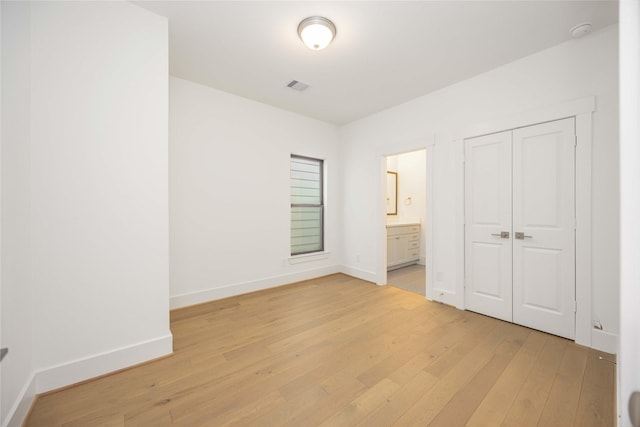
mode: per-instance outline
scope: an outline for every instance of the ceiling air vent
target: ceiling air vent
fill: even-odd
[[[306,90],[309,86],[310,85],[296,80],[292,80],[287,86],[288,87],[298,91],[302,91]]]

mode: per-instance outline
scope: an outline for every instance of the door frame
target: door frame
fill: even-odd
[[[463,130],[452,142],[457,146],[459,157],[460,176],[464,177],[464,140],[470,138],[562,119],[575,116],[576,137],[577,141],[575,156],[576,167],[575,172],[576,246],[575,256],[576,266],[576,295],[575,343],[592,348],[592,327],[591,322],[592,300],[591,245],[592,245],[591,226],[592,218],[591,208],[592,130],[592,115],[595,110],[595,96],[589,96],[564,103],[523,113],[510,117],[489,122],[478,123]],[[459,297],[456,306],[464,310],[464,237],[465,219],[464,198],[465,192],[464,179],[460,179],[457,204],[458,227],[457,245],[458,273],[463,280],[458,281],[456,293]],[[607,344],[599,343],[599,347]]]
[[[425,150],[426,164],[426,196],[425,201],[426,223],[421,225],[425,232],[425,238],[419,243],[425,247],[426,293],[425,297],[429,299],[429,291],[432,287],[434,258],[433,248],[434,244],[433,237],[433,185],[434,181],[433,154],[435,139],[432,135],[425,138],[402,144],[408,148],[398,151],[381,155],[379,161],[379,186],[381,190],[379,196],[379,210],[381,214],[378,219],[378,269],[376,276],[376,284],[381,286],[387,284],[387,237],[386,226],[387,222],[386,207],[386,185],[387,157],[416,151]]]

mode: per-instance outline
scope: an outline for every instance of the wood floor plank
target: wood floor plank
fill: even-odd
[[[173,421],[170,412],[165,408],[156,406],[141,412],[137,411],[130,413],[124,415],[124,427],[144,427],[148,426],[161,427],[168,427],[173,426]]]
[[[499,352],[513,340],[523,340],[529,334],[527,330],[502,322],[482,341],[472,350],[465,355],[461,360],[448,370],[446,374],[439,380],[437,384],[426,393],[410,408],[400,417],[394,425],[428,425],[462,387],[482,369],[492,358],[495,353]]]
[[[416,373],[412,380],[408,382],[395,392],[375,410],[371,412],[359,422],[358,426],[367,427],[384,427],[392,425],[410,407],[425,393],[436,384],[438,379],[432,375],[423,370]]]
[[[510,408],[502,424],[503,427],[534,427],[537,425],[548,396],[559,366],[569,341],[558,337],[550,336],[547,341],[534,366],[521,389]]]
[[[384,379],[367,390],[339,411],[319,425],[326,427],[342,426],[347,427],[354,426],[371,412],[381,405],[396,391],[400,388],[396,383],[388,379]]]
[[[371,387],[390,375],[414,357],[424,346],[420,340],[414,339],[409,339],[404,344],[398,345],[393,353],[365,371],[356,378],[367,386]],[[431,330],[422,336],[429,342],[438,340],[446,334],[441,328]]]
[[[121,427],[125,426],[124,417],[122,413],[114,413],[111,411],[107,411],[110,413],[100,414],[93,414],[68,422],[63,424],[63,427]]]
[[[614,384],[614,364],[598,358],[601,354],[566,341],[481,315],[425,300],[422,296],[389,286],[381,287],[342,274],[338,274],[177,310],[171,312],[171,327],[174,338],[174,355],[38,397],[24,426],[29,427],[119,426],[182,427],[233,425],[252,426],[278,426],[359,425],[363,426],[416,425],[461,425],[484,414],[500,414],[486,419],[502,420],[505,426],[521,425],[560,426],[614,426],[611,415]],[[546,340],[542,351],[535,351],[540,336]]]
[[[327,391],[320,385],[314,385],[280,404],[275,406],[272,410],[261,414],[250,421],[246,420],[242,425],[247,427],[278,426],[285,424],[309,408],[313,408],[316,403],[326,398],[328,395]]]
[[[564,426],[570,426],[574,425],[584,374],[588,352],[587,349],[574,345],[569,345],[566,349],[556,375],[551,389],[548,396],[538,424],[539,427]]]
[[[609,356],[600,352],[592,350],[588,355],[583,384],[581,389],[576,418],[574,425],[584,427],[599,427],[611,425],[614,421],[614,404],[613,395],[607,398],[603,398],[603,393],[614,388],[615,382],[615,364],[609,361]]]
[[[533,330],[528,336],[526,341],[513,358],[500,377],[498,378],[466,424],[471,427],[491,427],[500,425],[533,367],[549,336]]]
[[[172,412],[172,418],[176,425],[200,426],[205,425],[231,425],[242,426],[260,418],[263,411],[268,411],[284,401],[284,398],[276,391],[265,394],[255,393],[245,399],[229,401],[222,407],[215,405],[210,406],[206,405],[201,405],[198,411],[192,411],[185,416],[178,418],[174,417]]]
[[[329,394],[326,397],[321,399],[311,407],[305,409],[296,416],[281,425],[287,427],[312,426],[316,426],[322,423],[330,416],[345,406],[346,403],[352,401],[363,392],[366,388],[362,383],[352,378],[346,378],[338,379],[331,377],[321,383],[321,387]]]
[[[415,378],[423,370],[433,378],[438,378],[433,374],[429,373],[433,364],[439,364],[440,368],[435,370],[440,376],[444,375],[448,370],[442,368],[441,361],[449,358],[454,350],[460,350],[457,344],[462,343],[467,352],[474,348],[487,334],[491,332],[498,323],[494,322],[487,318],[483,317],[470,325],[462,324],[455,327],[451,331],[451,325],[445,326],[440,329],[445,333],[441,338],[434,341],[427,346],[423,352],[419,352],[418,354],[394,371],[390,373],[389,378],[398,384],[403,385]],[[452,325],[455,325],[456,321],[452,321]]]
[[[472,415],[491,387],[491,386],[502,373],[511,360],[513,356],[518,350],[519,344],[514,342],[506,342],[501,347],[500,351],[496,352],[489,361],[479,372],[456,393],[428,425],[434,427],[447,427],[464,426],[468,419]]]

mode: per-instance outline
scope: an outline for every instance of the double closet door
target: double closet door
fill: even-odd
[[[465,140],[465,305],[466,309],[571,339],[575,336],[575,119],[569,118]]]

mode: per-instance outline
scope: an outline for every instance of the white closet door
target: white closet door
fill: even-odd
[[[575,120],[571,118],[513,130],[513,322],[568,338],[573,339],[575,335],[575,193],[574,187],[575,173]]]
[[[511,238],[512,182],[511,159],[512,131],[499,133],[465,140],[465,308],[474,311],[512,322],[512,242]]]

